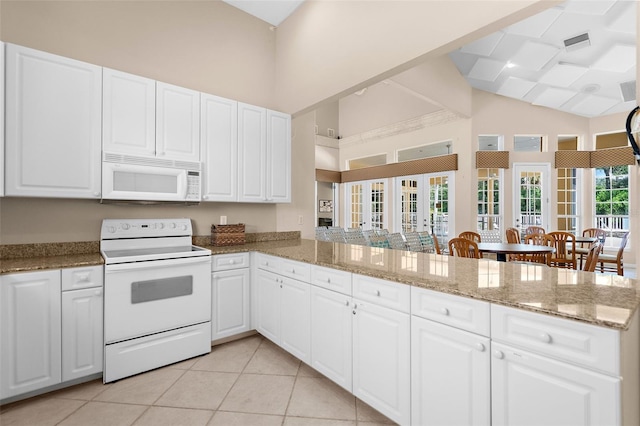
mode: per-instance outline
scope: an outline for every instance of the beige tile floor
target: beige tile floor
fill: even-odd
[[[114,426],[125,425],[148,426],[179,425],[192,426],[252,425],[319,426],[331,425],[344,426],[394,424],[390,420],[261,336],[257,335],[215,347],[209,354],[105,385],[98,380],[0,407],[0,426],[22,425],[35,426],[59,425],[64,426]]]

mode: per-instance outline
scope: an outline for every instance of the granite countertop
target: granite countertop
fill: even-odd
[[[216,254],[223,254],[255,251],[303,262],[342,270],[442,292],[486,301],[502,305],[566,318],[620,330],[626,330],[640,302],[640,281],[615,275],[592,273],[547,267],[546,265],[510,262],[498,262],[487,259],[477,260],[430,254],[301,239],[285,240],[248,243],[244,245],[219,247],[201,245]],[[99,253],[58,256],[43,256],[0,260],[0,274],[48,269],[96,265],[105,263]]]

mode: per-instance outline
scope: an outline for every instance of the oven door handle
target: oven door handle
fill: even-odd
[[[143,270],[155,269],[163,267],[178,266],[184,266],[198,264],[211,263],[211,256],[198,256],[196,257],[192,257],[171,259],[140,262],[134,262],[119,264],[113,264],[105,265],[105,274],[113,272],[136,270],[136,271]]]

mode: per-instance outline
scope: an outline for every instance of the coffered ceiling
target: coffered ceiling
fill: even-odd
[[[586,117],[591,117],[629,111],[635,106],[636,52],[636,2],[627,0],[609,0],[603,1],[571,0],[469,44],[449,54],[451,59],[472,87],[546,107]]]

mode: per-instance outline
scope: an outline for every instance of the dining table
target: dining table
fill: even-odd
[[[492,253],[496,254],[496,259],[499,261],[505,262],[508,254],[522,254],[549,253],[555,252],[555,248],[549,246],[529,244],[513,243],[477,243],[478,249],[481,253]]]

